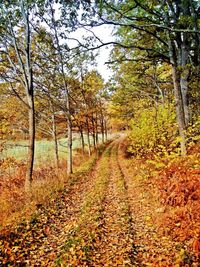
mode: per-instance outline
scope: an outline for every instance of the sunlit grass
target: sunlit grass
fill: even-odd
[[[42,139],[44,140],[37,140],[35,144],[35,163],[34,163],[36,167],[39,166],[44,163],[49,163],[54,161],[54,142],[51,140]],[[6,147],[3,151],[0,156],[0,160],[1,159],[12,157],[17,160],[20,161],[26,161],[28,152],[28,141],[26,140],[21,140],[19,141],[8,141],[6,145]],[[59,158],[60,160],[65,159],[66,159],[67,155],[67,138],[62,138],[58,140],[58,148]],[[73,138],[73,149],[76,149],[81,147],[81,142],[80,138],[78,134],[75,134]],[[87,138],[85,134],[84,138],[85,142],[85,148],[87,151]],[[99,142],[101,142],[101,137],[99,134]],[[92,137],[90,137],[91,141],[91,146],[92,144]],[[111,134],[108,139],[112,138]]]

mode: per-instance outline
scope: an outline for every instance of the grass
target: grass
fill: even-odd
[[[54,142],[50,140],[37,140],[35,144],[35,162],[36,166],[44,162],[46,162],[53,159],[54,157]],[[3,152],[1,156],[3,158],[13,157],[18,160],[23,160],[26,158],[28,151],[28,141],[22,140],[23,141],[12,142],[8,142],[7,147]],[[67,138],[63,138],[58,141],[59,158],[62,159],[66,158],[67,152]],[[73,140],[73,149],[80,147],[80,142],[78,138],[77,138]]]
[[[42,139],[44,140],[37,140],[35,144],[35,166],[37,167],[47,162],[52,162],[54,159],[54,142],[51,140]],[[4,149],[0,156],[0,159],[11,158],[11,157],[19,161],[23,161],[26,159],[28,151],[28,141],[24,140],[20,140],[22,141],[8,141],[6,145],[7,147],[8,148]],[[58,147],[59,157],[62,161],[62,159],[66,159],[67,155],[67,138],[62,138],[58,140]],[[75,134],[73,140],[73,148],[74,150],[81,147],[81,141],[78,134]],[[84,136],[85,142],[87,146],[86,137],[87,136]],[[101,139],[99,135],[99,140],[101,143]],[[92,145],[92,141],[91,139],[91,143]]]

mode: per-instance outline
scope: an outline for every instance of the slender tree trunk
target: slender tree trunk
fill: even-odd
[[[104,120],[104,124],[105,136],[106,142],[108,140],[108,136],[107,127],[107,123],[105,118]]]
[[[104,127],[103,118],[101,118],[101,129],[102,139],[102,143],[106,142],[105,141],[104,138],[105,140],[104,133]]]
[[[95,125],[96,139],[96,144],[97,146],[99,142],[98,133],[98,117],[96,112]]]
[[[181,139],[180,141],[181,151],[181,155],[184,156],[187,154],[186,145],[186,135],[185,130],[186,132],[185,115],[184,110],[183,99],[180,82],[180,74],[177,66],[180,59],[180,49],[177,53],[176,50],[176,46],[171,38],[170,33],[168,33],[168,38],[169,52],[170,60],[172,68],[172,74],[174,89],[174,93],[176,109],[176,116],[179,130],[179,134]]]
[[[181,147],[181,155],[184,156],[186,155],[186,142],[185,131],[186,129],[184,112],[182,95],[181,93],[181,89],[179,81],[179,77],[177,69],[177,67],[172,65],[172,72],[174,88],[175,101],[176,105],[176,109],[177,121],[179,130],[179,134],[181,139],[180,143]]]
[[[101,104],[100,115],[100,122],[101,132],[102,138],[102,142],[103,144],[105,140],[103,139],[105,139],[104,134],[104,118],[102,109],[102,105]]]
[[[190,121],[189,107],[188,94],[188,74],[189,76],[188,70],[184,70],[181,75],[180,82],[181,89],[182,93],[183,101],[183,105],[185,118],[185,122],[186,126],[188,126]]]
[[[61,69],[63,85],[63,88],[65,93],[66,107],[67,117],[67,121],[68,127],[67,125],[68,141],[68,149],[67,168],[67,174],[71,174],[73,172],[72,161],[72,120],[70,110],[70,104],[69,93],[67,84],[66,79],[65,69],[64,67],[65,63],[64,62],[63,55],[60,44],[58,36],[57,26],[54,15],[55,11],[51,3],[50,5],[52,18],[52,24],[54,31],[56,44],[59,57],[59,61]]]
[[[84,154],[85,150],[85,143],[84,138],[83,131],[81,126],[79,126],[79,129],[81,140],[82,151]]]
[[[184,112],[185,118],[185,122],[187,128],[188,125],[190,120],[189,109],[188,92],[188,83],[189,71],[187,65],[189,53],[186,47],[185,41],[181,47],[181,66],[182,68],[181,72],[180,83],[182,95]]]
[[[92,113],[92,131],[93,141],[93,145],[95,149],[96,147],[96,142],[95,131],[95,127],[93,115]]]
[[[56,126],[55,115],[53,111],[52,118],[52,132],[54,143],[54,150],[55,160],[55,164],[58,169],[59,166],[59,160],[58,151],[58,147],[57,132],[57,128]]]
[[[72,152],[72,123],[71,116],[69,116],[67,120],[68,126],[68,151],[67,172],[68,175],[73,173],[72,164],[72,155],[73,157]]]
[[[90,157],[91,155],[91,150],[90,137],[90,133],[89,124],[88,117],[86,117],[87,131],[87,135],[88,149],[88,153]]]
[[[29,120],[29,139],[28,154],[28,158],[26,175],[25,184],[25,191],[28,192],[31,190],[31,186],[33,178],[33,168],[34,162],[35,144],[35,112],[34,103],[33,92],[32,90],[32,94],[28,96],[28,100],[29,108],[28,112]]]

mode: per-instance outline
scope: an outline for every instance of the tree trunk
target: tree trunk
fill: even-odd
[[[177,123],[178,123],[179,133],[181,140],[180,139],[181,151],[181,155],[184,156],[186,155],[186,142],[185,129],[186,131],[185,119],[182,96],[181,89],[179,81],[179,76],[178,71],[176,66],[172,65],[172,74],[174,87],[174,91],[176,107]]]
[[[182,95],[184,112],[186,128],[188,125],[190,120],[189,109],[188,92],[188,83],[189,71],[187,66],[189,53],[186,47],[185,41],[181,47],[181,68],[182,66],[181,72],[180,83]]]
[[[102,138],[102,142],[103,144],[105,140],[103,139],[105,138],[104,135],[104,118],[102,109],[102,105],[101,107],[100,114],[100,122],[101,132]]]
[[[95,127],[96,137],[96,144],[97,146],[99,142],[98,133],[98,118],[96,113],[95,123]]]
[[[31,190],[31,186],[33,178],[33,168],[34,162],[35,144],[35,110],[34,106],[33,91],[32,94],[28,96],[27,95],[29,107],[28,113],[29,119],[29,139],[28,154],[27,169],[26,173],[25,186],[25,191],[28,192]]]
[[[84,138],[83,131],[81,126],[79,126],[79,130],[81,139],[81,143],[82,149],[83,155],[85,151],[85,143]]]
[[[95,149],[96,147],[96,140],[95,131],[95,127],[93,115],[92,116],[92,131],[93,141],[93,145]]]
[[[181,156],[185,156],[187,152],[186,147],[186,142],[185,129],[186,131],[185,117],[184,110],[183,99],[180,82],[180,76],[177,65],[181,63],[177,61],[181,60],[180,59],[180,49],[177,53],[176,46],[176,45],[170,35],[170,33],[168,33],[168,38],[169,52],[170,60],[172,68],[172,76],[173,80],[174,92],[176,111],[176,114],[177,122],[179,130],[181,151]]]
[[[67,169],[67,173],[68,175],[73,173],[72,164],[72,125],[71,116],[68,116],[67,122],[68,124],[68,132],[67,130],[68,134],[68,154]]]
[[[104,127],[103,118],[102,116],[101,123],[101,130],[102,138],[102,142],[103,144],[105,140],[103,139],[105,138],[104,135]]]
[[[54,143],[54,150],[55,160],[55,164],[58,169],[59,166],[59,161],[58,150],[58,146],[57,133],[57,129],[55,119],[55,115],[53,111],[52,118],[52,132]]]
[[[54,34],[57,47],[57,49],[59,57],[59,62],[61,69],[62,75],[63,87],[65,94],[66,107],[67,117],[67,121],[68,127],[67,125],[68,143],[68,149],[67,168],[67,174],[71,174],[73,172],[72,169],[72,120],[70,112],[70,98],[67,84],[66,79],[65,69],[64,67],[65,63],[63,58],[62,49],[61,51],[60,41],[58,35],[57,26],[54,15],[55,10],[54,9],[52,5],[50,4],[51,13],[52,17],[51,17],[53,29],[54,29]]]
[[[104,120],[104,124],[105,136],[106,142],[108,139],[107,127],[107,123],[105,118]]]
[[[88,153],[90,157],[91,155],[91,150],[90,137],[90,131],[89,126],[88,117],[86,118],[87,130],[87,135],[88,149]]]

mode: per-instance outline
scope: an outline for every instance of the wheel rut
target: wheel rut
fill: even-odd
[[[127,195],[125,180],[122,172],[118,162],[118,155],[119,139],[113,143],[113,144],[109,161],[110,174],[107,186],[105,198],[103,202],[103,208],[102,212],[101,221],[100,241],[96,248],[96,258],[93,264],[95,266],[135,266],[135,254],[137,253],[134,247],[133,240],[133,225]]]

